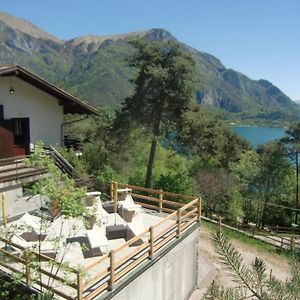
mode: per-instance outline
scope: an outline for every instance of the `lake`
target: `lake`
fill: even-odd
[[[264,127],[256,126],[232,126],[233,130],[248,141],[255,149],[260,144],[261,144],[278,139],[282,138],[285,134],[285,130],[281,128]]]

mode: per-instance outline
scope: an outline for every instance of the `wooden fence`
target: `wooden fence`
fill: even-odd
[[[1,259],[0,260],[0,266],[2,266],[8,274],[16,274],[20,275],[21,281],[25,284],[29,286],[41,287],[50,290],[55,294],[65,299],[74,299],[74,297],[60,289],[54,287],[57,286],[64,285],[74,289],[77,294],[78,299],[80,299],[78,284],[80,280],[81,274],[80,272],[70,267],[67,268],[67,271],[63,271],[63,266],[60,272],[68,273],[68,276],[63,276],[58,273],[57,268],[60,268],[59,262],[47,256],[32,250],[26,249],[15,243],[14,243],[7,239],[0,237],[0,241],[4,242],[6,247],[0,248]],[[49,263],[49,266],[54,266],[54,271],[49,271],[46,266],[42,266],[41,261]],[[51,285],[45,283],[45,276],[53,281]],[[74,282],[70,282],[70,278],[74,278]],[[39,276],[35,276],[38,271]],[[10,249],[14,249],[13,253]],[[43,276],[44,280],[40,280]],[[37,263],[39,264],[37,268]]]
[[[300,235],[300,228],[296,228],[277,226],[258,226],[246,224],[240,224],[236,226],[238,230],[245,230],[249,232],[253,236],[257,236],[261,237],[261,240],[265,239],[264,240],[278,247],[292,250],[296,248],[300,248],[300,241],[297,241],[295,237]],[[285,236],[281,236],[281,234],[291,235],[289,237]]]
[[[133,270],[143,262],[149,259],[152,260],[160,249],[172,240],[180,237],[188,228],[201,219],[201,198],[196,198],[192,196],[183,195],[130,185],[119,184],[115,184],[112,190],[112,200],[114,197],[115,190],[117,186],[132,189],[132,195],[135,199],[142,200],[138,203],[145,208],[155,210],[161,213],[162,219],[158,222],[111,251],[105,255],[85,266],[80,272],[70,267],[69,274],[74,281],[68,281],[63,277],[58,274],[52,274],[48,271],[42,268],[40,269],[41,273],[52,278],[54,280],[75,290],[75,292],[72,296],[64,290],[53,288],[50,289],[57,295],[66,299],[74,299],[74,294],[77,300],[90,300],[105,290],[113,290],[115,284],[129,272]],[[0,261],[0,265],[10,271],[23,274],[26,284],[30,286],[31,280],[31,273],[30,264],[26,258],[27,250],[1,237],[0,240],[23,252],[21,256],[10,253],[4,249],[0,249],[1,254],[17,262],[18,266],[13,266],[3,260]],[[53,260],[49,257],[32,252],[37,259]],[[166,199],[167,197],[178,198],[179,200],[188,202],[187,204]],[[47,288],[45,284],[42,280],[36,279],[34,283]]]

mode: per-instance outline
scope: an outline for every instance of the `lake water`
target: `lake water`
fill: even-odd
[[[256,126],[232,126],[233,130],[248,141],[255,149],[260,144],[261,144],[278,139],[282,138],[285,134],[285,130],[281,128],[262,127]]]

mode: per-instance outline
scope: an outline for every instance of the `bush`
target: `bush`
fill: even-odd
[[[176,193],[181,194],[193,194],[193,183],[191,178],[187,173],[183,172],[178,173],[172,172],[170,172],[166,175],[160,175],[159,179],[156,181],[154,187],[157,189],[162,189],[162,190]]]

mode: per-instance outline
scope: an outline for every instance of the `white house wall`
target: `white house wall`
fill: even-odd
[[[4,109],[4,119],[19,118],[30,118],[30,142],[33,143],[41,139],[45,144],[57,145],[55,144],[61,144],[61,125],[63,122],[63,107],[56,98],[15,77],[2,78],[0,80],[0,105],[3,105]],[[15,91],[13,95],[8,92],[11,85],[14,87]]]

